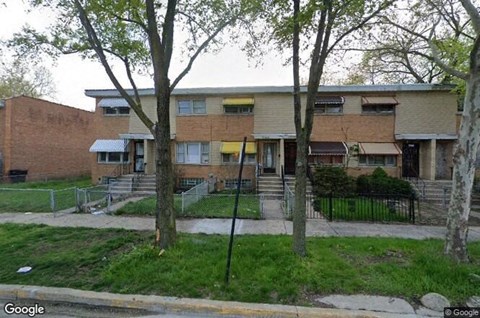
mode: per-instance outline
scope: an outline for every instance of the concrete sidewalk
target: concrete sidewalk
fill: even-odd
[[[434,226],[391,224],[386,224],[331,222],[324,220],[308,220],[306,234],[310,237],[389,237],[415,239],[445,238],[446,227]],[[121,228],[135,230],[154,230],[154,217],[125,217],[102,214],[59,214],[55,217],[52,213],[0,213],[0,223],[46,224],[52,226],[73,227],[110,228]],[[288,235],[292,234],[292,222],[280,219],[270,220],[247,220],[239,219],[236,223],[235,233],[238,235],[251,234]],[[230,234],[231,224],[231,219],[177,219],[177,231],[187,233],[224,234]],[[469,229],[469,241],[480,241],[480,227],[476,226]]]

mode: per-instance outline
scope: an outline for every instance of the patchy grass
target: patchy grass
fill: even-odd
[[[311,304],[313,296],[337,293],[344,294],[356,294],[361,293],[401,297],[414,301],[428,292],[437,292],[446,296],[456,305],[464,304],[467,298],[478,293],[478,282],[470,281],[469,274],[480,274],[480,242],[469,244],[472,264],[455,264],[442,255],[442,240],[419,241],[400,239],[368,238],[308,238],[309,256],[303,259],[296,257],[291,251],[291,238],[287,236],[239,236],[235,238],[230,285],[225,287],[224,278],[228,240],[228,236],[179,234],[177,246],[161,254],[150,245],[153,239],[148,233],[114,229],[56,228],[34,225],[0,225],[0,282],[8,284],[22,284],[69,287],[100,291],[164,295],[255,302],[294,304]],[[33,270],[27,274],[17,274],[16,270],[23,266],[32,266]]]
[[[177,216],[182,217],[213,218],[227,218],[232,217],[235,199],[235,195],[213,194],[204,198],[199,201],[188,206],[182,214],[182,199],[180,195],[176,195],[174,199],[175,208],[177,212]],[[151,216],[155,215],[156,196],[152,196],[136,202],[130,202],[123,207],[117,210],[115,214],[120,215],[146,215]],[[238,217],[241,218],[261,219],[260,206],[260,202],[257,195],[241,195],[239,199]]]
[[[77,179],[57,180],[43,182],[32,182],[8,184],[0,184],[0,212],[51,212],[51,190],[55,190],[54,197],[55,195],[56,210],[66,209],[75,206],[75,192],[74,188],[82,188],[91,186],[90,178],[81,178]]]

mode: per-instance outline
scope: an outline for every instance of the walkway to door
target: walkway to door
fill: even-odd
[[[265,199],[263,202],[263,213],[264,219],[269,220],[281,220],[285,219],[284,213],[283,210],[283,201],[281,200],[269,199]]]

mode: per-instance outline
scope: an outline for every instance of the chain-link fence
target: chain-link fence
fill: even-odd
[[[203,182],[198,185],[186,191],[181,194],[182,198],[182,205],[181,210],[182,214],[193,204],[194,204],[199,201],[204,197],[208,195],[209,191],[208,182]]]
[[[112,202],[112,196],[108,185],[97,185],[99,186],[87,187],[89,188],[76,189],[76,212],[94,212],[105,207],[108,213]]]

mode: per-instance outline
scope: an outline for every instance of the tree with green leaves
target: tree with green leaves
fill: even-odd
[[[339,48],[350,40],[352,35],[365,28],[369,28],[375,21],[378,15],[393,4],[394,0],[375,1],[361,0],[354,0],[344,1],[336,0],[306,1],[302,3],[298,0],[293,0],[293,10],[290,1],[278,1],[271,3],[272,7],[268,11],[267,18],[269,25],[273,27],[274,40],[279,48],[287,48],[292,49],[293,77],[294,87],[293,91],[294,111],[294,120],[296,133],[297,153],[295,172],[295,209],[293,215],[293,251],[301,257],[307,254],[305,235],[306,227],[306,196],[307,160],[308,150],[313,123],[314,107],[319,85],[321,81],[327,61],[334,54],[334,50]],[[308,65],[308,79],[306,99],[305,105],[302,105],[300,82],[300,65]]]
[[[57,19],[45,34],[27,27],[12,42],[20,52],[28,53],[41,51],[50,55],[79,53],[85,57],[98,60],[116,89],[139,118],[154,136],[156,148],[156,182],[157,196],[156,219],[156,246],[163,249],[173,246],[176,240],[176,226],[173,199],[174,186],[170,134],[169,108],[171,92],[188,72],[199,55],[213,44],[219,44],[221,33],[230,27],[238,27],[246,18],[252,7],[248,1],[220,0],[177,1],[143,0],[31,0],[30,4],[36,7],[42,6],[54,10]],[[135,79],[137,73],[150,74],[156,99],[156,118],[149,118],[144,110]],[[171,79],[170,68],[172,60],[182,58],[187,60],[185,67],[175,78]],[[114,61],[123,65],[123,74],[127,79],[129,90],[120,81],[118,68],[111,67]],[[178,26],[181,30],[183,41],[178,41],[176,35]]]
[[[11,62],[5,61],[1,63],[0,74],[0,98],[7,98],[22,95],[38,98],[47,96],[52,97],[55,92],[55,87],[50,71],[43,66],[32,65],[24,60],[17,58]]]

